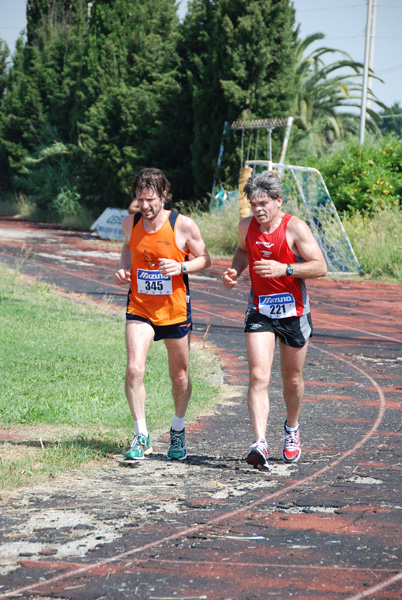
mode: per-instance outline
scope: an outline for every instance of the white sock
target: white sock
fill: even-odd
[[[146,436],[148,436],[148,431],[146,423],[146,418],[135,421],[134,422],[135,427],[136,431],[136,434],[142,434]]]
[[[175,431],[182,431],[184,428],[185,417],[181,418],[180,418],[175,415],[173,421],[172,425],[172,429]]]
[[[291,427],[287,425],[287,424],[286,422],[285,427],[286,429],[289,433],[297,431],[297,430],[299,426],[299,425],[298,423],[296,427]]]

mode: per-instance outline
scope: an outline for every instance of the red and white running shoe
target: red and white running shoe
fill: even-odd
[[[301,455],[301,448],[299,432],[299,428],[295,431],[289,432],[286,428],[286,421],[284,428],[285,432],[284,439],[284,444],[282,452],[282,457],[284,462],[289,463],[293,463],[298,461]]]

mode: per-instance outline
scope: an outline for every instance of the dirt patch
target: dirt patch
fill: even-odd
[[[9,428],[0,428],[0,444],[7,442],[11,442],[30,441],[37,440],[40,445],[40,440],[45,441],[54,441],[66,436],[78,435],[84,431],[82,428],[60,425],[14,425]],[[88,429],[85,430],[87,433]]]

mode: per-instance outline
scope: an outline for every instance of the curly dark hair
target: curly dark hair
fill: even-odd
[[[171,185],[163,171],[157,168],[145,168],[138,172],[133,179],[131,189],[131,193],[134,200],[136,197],[138,192],[146,188],[154,189],[161,198],[166,191],[166,202],[170,200],[173,195],[170,193]]]

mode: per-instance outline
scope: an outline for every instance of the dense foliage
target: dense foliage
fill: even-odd
[[[28,2],[27,44],[19,43],[3,101],[2,143],[9,157],[11,186],[26,192],[39,208],[56,217],[78,209],[81,203],[96,212],[108,205],[124,206],[128,201],[128,190],[132,172],[154,162],[165,168],[166,156],[170,156],[174,164],[174,148],[169,137],[169,125],[179,88],[176,74],[178,59],[176,52],[178,19],[174,0],[160,0],[147,3],[136,0],[96,1],[89,14],[86,0],[74,2],[42,0],[42,2]]]
[[[247,140],[225,126],[235,120],[295,116],[288,157],[304,157],[307,150],[320,157],[337,140],[356,130],[358,118],[337,109],[355,105],[362,85],[351,76],[361,73],[361,65],[343,55],[327,66],[322,57],[336,55],[336,50],[324,47],[310,52],[310,44],[324,36],[320,33],[299,41],[293,4],[287,0],[190,0],[183,24],[178,21],[176,0],[75,0],[27,0],[27,40],[19,39],[11,63],[7,46],[0,39],[0,196],[14,194],[36,207],[38,217],[63,221],[85,209],[95,217],[107,206],[127,207],[132,175],[141,168],[152,165],[163,169],[172,183],[175,201],[198,201],[198,206],[207,208],[213,181],[220,179],[228,190],[236,186],[243,155],[241,149],[243,141],[252,149],[251,159],[258,146],[256,138]],[[283,130],[277,130],[274,137],[274,159],[278,154]],[[381,128],[393,127],[395,118],[377,120]],[[224,152],[218,173],[217,158],[223,142]],[[353,207],[355,201],[349,197],[340,208]],[[374,181],[389,181],[383,170]],[[369,200],[365,197],[356,201],[358,208]],[[367,125],[380,131],[372,120]],[[389,200],[395,199],[390,189]]]
[[[380,113],[381,120],[380,125],[380,129],[384,135],[392,133],[401,138],[402,138],[402,106],[399,102],[395,102],[389,109],[386,109]]]
[[[246,2],[242,0],[192,0],[184,23],[180,24],[175,0],[98,0],[92,4],[82,0],[72,3],[65,0],[27,0],[27,40],[20,39],[9,72],[5,68],[6,48],[0,45],[0,90],[2,94],[0,124],[0,159],[2,166],[1,192],[12,190],[24,193],[46,217],[57,219],[80,210],[83,204],[95,214],[106,206],[124,206],[128,204],[130,181],[134,172],[150,164],[164,169],[171,180],[176,199],[206,199],[211,187],[224,121],[246,116],[288,115],[294,86],[293,62],[294,12],[289,0],[270,0]],[[236,179],[239,166],[236,158],[232,162]],[[228,155],[237,149],[228,147]]]
[[[293,69],[295,57],[294,10],[287,0],[264,1],[222,0],[215,2],[211,0],[193,0],[189,5],[189,9],[182,27],[182,54],[190,89],[188,95],[190,102],[188,111],[192,116],[192,129],[191,150],[196,194],[201,197],[210,191],[224,124],[242,118],[251,119],[255,118],[286,117],[290,114],[296,87]],[[240,144],[233,136],[226,136],[224,161],[219,176],[229,184],[236,185],[240,166],[238,153]]]
[[[316,167],[321,172],[338,211],[352,213],[357,211],[375,214],[376,210],[386,207],[402,207],[402,139],[392,135],[386,137],[376,137],[368,138],[364,146],[360,147],[357,138],[343,144],[341,151],[330,153],[320,159],[312,158],[306,159],[306,166]]]

